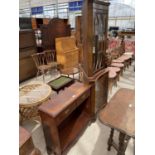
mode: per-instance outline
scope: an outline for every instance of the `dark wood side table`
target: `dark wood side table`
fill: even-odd
[[[78,138],[87,126],[90,121],[91,121],[92,115],[92,108],[90,92],[90,85],[87,85],[79,82],[75,82],[75,83],[68,87],[66,89],[55,96],[51,97],[51,100],[47,101],[47,103],[42,104],[39,108],[39,110],[42,122],[46,143],[47,150],[49,154],[52,152],[56,155],[61,155],[67,151],[71,146]]]
[[[35,148],[33,143],[32,140],[30,133],[24,128],[20,126],[19,129],[19,155],[41,155],[40,149],[39,151],[37,148]]]
[[[108,150],[110,150],[112,145],[118,152],[117,155],[125,155],[125,151],[129,140],[131,137],[135,138],[135,101],[134,103],[135,97],[134,90],[127,89],[125,88],[121,88],[112,98],[105,108],[100,111],[99,115],[99,119],[101,122],[102,123],[110,127],[111,127],[111,131],[110,136],[108,142]],[[120,132],[119,137],[119,146],[118,146],[114,143],[113,138],[114,131],[115,129],[119,131]]]

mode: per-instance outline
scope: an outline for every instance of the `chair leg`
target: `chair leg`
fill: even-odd
[[[45,72],[44,71],[42,73],[43,77],[43,81],[45,84]]]
[[[40,73],[39,69],[37,72],[36,79],[37,80],[39,75],[39,71]]]

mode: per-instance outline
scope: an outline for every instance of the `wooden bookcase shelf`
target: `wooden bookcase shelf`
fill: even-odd
[[[59,130],[60,142],[62,151],[66,151],[65,150],[74,139],[76,139],[76,136],[77,138],[79,134],[83,131],[83,127],[87,125],[90,120],[90,115],[89,115],[84,111],[82,111],[78,109],[76,110],[65,120],[61,126],[59,126]]]
[[[90,85],[87,85],[79,82],[75,82],[75,83],[68,87],[63,91],[62,91],[46,103],[41,105],[39,108],[39,110],[42,122],[46,143],[47,149],[49,154],[52,152],[56,154],[57,155],[61,155],[68,150],[73,143],[75,143],[78,138],[84,129],[85,129],[92,118],[92,106],[90,93],[91,89]]]

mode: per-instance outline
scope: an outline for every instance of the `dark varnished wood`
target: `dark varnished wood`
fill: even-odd
[[[108,142],[108,150],[110,151],[112,145],[117,151],[117,155],[125,155],[125,151],[127,147],[128,142],[131,137],[134,137],[135,133],[135,108],[134,99],[135,93],[134,95],[134,90],[127,89],[125,88],[121,88],[113,97],[104,109],[101,110],[99,114],[99,119],[101,122],[102,123],[111,127],[111,131],[110,136]],[[116,145],[114,141],[113,143],[113,139],[114,129],[118,130],[120,132],[119,135],[119,145]]]
[[[36,53],[36,44],[35,40],[34,31],[32,30],[23,30],[19,32],[19,78],[20,82],[32,77],[34,77],[37,71],[37,69],[34,62],[33,61],[31,57],[32,54]]]
[[[61,91],[47,102],[39,107],[40,114],[42,121],[48,153],[54,152],[56,155],[60,155],[66,152],[70,147],[78,138],[79,136],[88,124],[90,122],[92,115],[92,109],[91,105],[92,105],[90,97],[90,86],[79,82],[76,82],[69,87],[68,87],[63,91]]]
[[[22,155],[41,155],[41,153],[38,149],[34,147],[30,133],[25,129],[24,128],[20,126],[19,129],[19,154]]]
[[[107,36],[108,16],[108,9],[109,3],[107,3],[95,0],[85,0],[84,2],[83,0],[82,19],[82,24],[81,22],[82,28],[82,32],[81,37],[83,46],[82,47],[82,66],[84,73],[84,82],[89,83],[92,85],[91,90],[91,99],[94,104],[92,107],[93,109],[94,114],[102,107],[106,105],[107,101],[108,89],[108,72],[105,72],[106,64],[106,60]]]
[[[48,24],[43,24],[41,28],[42,34],[42,44],[43,50],[50,49],[55,49],[55,38],[69,36],[71,36],[71,31],[69,23],[68,25],[68,21],[69,20],[65,19],[54,18],[50,20]]]
[[[101,110],[99,114],[99,118],[101,121],[103,123],[119,130],[130,136],[134,136],[135,126],[135,108],[134,99],[135,93],[134,95],[134,90],[127,89],[125,88],[121,88],[112,98],[104,109]]]
[[[105,60],[104,62],[105,57],[107,40],[107,36],[108,16],[108,9],[109,3],[102,2],[95,0],[85,0],[83,3],[83,10],[82,15],[83,13],[82,20],[82,33],[83,53],[83,57],[85,61],[86,59],[88,60],[84,62],[84,68],[88,76],[92,76],[94,73],[95,72],[106,67]]]

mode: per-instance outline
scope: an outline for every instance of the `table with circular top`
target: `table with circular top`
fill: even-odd
[[[51,95],[52,91],[50,86],[44,83],[32,83],[24,86],[19,89],[19,111],[21,116],[21,120],[30,119],[34,117],[38,116],[38,106],[40,105],[49,99]]]

